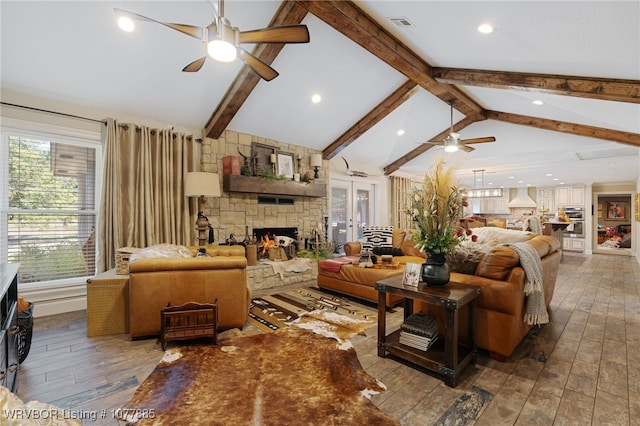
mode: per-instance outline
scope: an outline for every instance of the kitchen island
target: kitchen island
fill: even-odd
[[[543,230],[543,235],[548,235],[554,237],[560,241],[562,248],[564,230],[569,226],[570,222],[549,221],[542,224]]]

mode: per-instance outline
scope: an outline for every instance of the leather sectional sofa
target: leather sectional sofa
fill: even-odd
[[[403,256],[393,256],[393,263],[399,263],[398,269],[379,269],[361,268],[350,264],[342,266],[338,271],[325,269],[321,262],[318,269],[317,286],[321,288],[357,297],[377,304],[378,298],[378,292],[373,288],[376,282],[389,277],[403,273],[405,264],[409,262],[418,263],[424,263],[424,255],[418,251],[410,240],[405,240],[406,230],[393,229],[393,247]],[[347,242],[344,247],[346,257],[359,256],[362,249],[361,242]],[[403,298],[397,295],[387,294],[387,306],[392,306],[402,302]]]
[[[247,318],[250,299],[250,292],[247,286],[246,259],[243,246],[209,246],[205,249],[209,257],[162,258],[149,258],[134,260],[129,263],[130,285],[130,334],[132,339],[160,335],[160,312],[167,304],[178,305],[189,302],[212,303],[218,300],[218,329],[242,328]],[[195,255],[198,247],[187,247]]]
[[[492,358],[503,361],[508,358],[531,327],[524,322],[525,304],[524,286],[525,282],[525,274],[516,251],[510,247],[498,245],[488,251],[479,262],[474,275],[451,272],[451,280],[457,282],[480,288],[481,292],[476,304],[476,335],[478,347],[487,350]],[[531,234],[527,243],[534,246],[541,258],[543,269],[543,281],[545,302],[548,308],[552,298],[562,253],[560,243],[555,237]],[[358,297],[364,297],[369,300],[378,295],[372,287],[369,291],[369,283],[361,283],[350,281],[351,277],[346,274],[328,274],[320,270],[318,277],[318,286]],[[422,311],[437,318],[444,325],[443,309],[415,302],[414,311]],[[410,240],[405,240],[402,246],[403,255],[414,255],[419,254]],[[359,250],[359,243],[347,243],[347,250]],[[463,310],[460,324],[466,324],[466,310]],[[466,335],[466,330],[461,330],[461,336]]]

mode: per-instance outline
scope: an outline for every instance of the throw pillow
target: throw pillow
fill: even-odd
[[[390,247],[374,247],[372,251],[373,251],[374,254],[379,256],[386,255],[398,256],[402,256],[403,254],[402,250],[400,248]]]
[[[525,242],[532,238],[535,234],[529,232],[492,227],[481,227],[479,228],[474,228],[473,233],[478,236],[477,242],[482,244],[495,239],[501,243],[508,243]]]
[[[492,246],[489,246],[465,241],[456,247],[455,251],[446,255],[446,260],[451,272],[456,272],[471,275],[475,275],[476,270],[479,263],[486,254],[491,250]]]
[[[392,247],[397,248],[401,248],[402,244],[406,237],[407,231],[403,229],[401,229],[395,228],[394,230],[393,228],[392,243]]]
[[[194,257],[194,255],[186,246],[182,246],[170,244],[160,244],[141,249],[132,254],[129,260],[131,262],[140,259],[167,258],[179,258]]]
[[[366,252],[372,251],[374,247],[392,247],[393,227],[391,226],[371,226],[367,227],[364,227],[363,232],[362,250]]]

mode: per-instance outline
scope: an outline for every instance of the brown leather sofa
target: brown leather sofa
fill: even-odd
[[[378,269],[362,268],[352,265],[343,265],[338,272],[323,269],[322,264],[319,265],[317,283],[318,287],[364,299],[377,304],[378,298],[378,292],[373,288],[376,282],[389,277],[402,274],[407,262],[424,263],[424,255],[417,250],[412,242],[404,239],[406,234],[406,230],[394,229],[392,246],[402,251],[403,256],[393,256],[393,263],[399,263],[398,269]],[[362,246],[360,242],[347,242],[344,247],[346,256],[359,256]],[[403,297],[392,294],[387,294],[386,306],[393,306],[403,301]]]
[[[212,303],[218,300],[218,325],[219,329],[242,328],[247,318],[250,299],[250,292],[247,286],[246,259],[243,246],[208,246],[206,250],[209,257],[175,258],[162,258],[142,259],[131,261],[129,265],[130,283],[130,334],[132,339],[151,336],[160,335],[160,311],[168,304],[177,305],[189,302]],[[198,247],[188,247],[195,254]]]
[[[487,350],[492,358],[503,361],[508,358],[531,327],[524,322],[525,302],[524,288],[525,274],[516,251],[506,246],[495,246],[481,259],[474,275],[451,272],[451,281],[457,282],[480,288],[481,292],[476,304],[476,336],[478,347]],[[551,236],[533,235],[527,242],[535,247],[542,260],[545,301],[548,308],[552,298],[562,253],[560,241]],[[334,278],[328,282],[333,290],[361,297],[362,291],[354,292],[354,282],[345,282],[341,285],[338,279]],[[442,308],[416,302],[413,311],[422,311],[437,318],[444,325],[444,312]],[[406,240],[402,247],[403,254],[412,255],[420,254],[415,248],[410,240]],[[325,287],[327,279],[323,277],[323,273],[319,270],[318,283],[319,287]],[[467,310],[463,310],[459,321],[461,325],[466,324]],[[359,249],[358,243],[348,243],[350,249]],[[378,293],[372,288],[373,294],[366,294],[369,300]],[[466,336],[466,329],[461,329],[461,336]]]

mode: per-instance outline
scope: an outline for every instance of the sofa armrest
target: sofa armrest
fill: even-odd
[[[471,275],[451,272],[451,281],[479,288],[481,292],[477,300],[477,306],[491,310],[513,315],[519,318],[523,316],[524,302],[524,271],[518,267],[513,269],[509,277],[509,281],[498,280]]]
[[[362,249],[362,246],[360,242],[348,242],[344,244],[345,257],[346,256],[360,256],[360,253]]]

